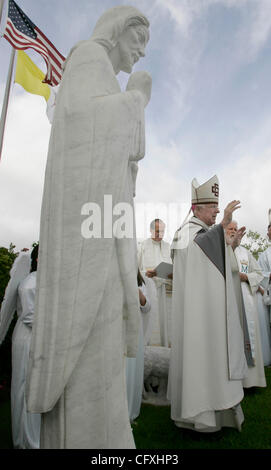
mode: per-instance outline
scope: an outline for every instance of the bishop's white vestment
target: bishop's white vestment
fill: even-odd
[[[247,388],[255,386],[264,387],[266,386],[263,357],[261,336],[259,318],[256,292],[263,277],[262,272],[257,262],[253,256],[245,247],[239,246],[234,251],[239,267],[239,272],[246,274],[248,278],[248,282],[241,282],[241,289],[249,335],[253,362],[253,365],[249,365],[247,374],[243,381],[244,388]]]
[[[244,350],[244,341],[234,289],[230,263],[225,245],[223,227],[219,224],[211,229],[196,217],[192,217],[175,235],[172,246],[173,260],[172,341],[168,387],[168,397],[171,402],[171,417],[177,426],[203,432],[216,431],[225,425],[240,428],[243,419],[243,415],[240,403],[243,397],[242,381],[247,371],[247,366]]]
[[[171,343],[171,316],[172,294],[172,281],[156,277],[153,278],[157,291],[157,311],[152,303],[152,308],[153,328],[149,344],[152,345],[159,345],[169,347]],[[161,262],[172,263],[170,256],[170,244],[162,240],[159,242],[150,238],[143,241],[140,245],[138,251],[138,260],[139,268],[142,273],[146,273],[147,270],[156,268]]]

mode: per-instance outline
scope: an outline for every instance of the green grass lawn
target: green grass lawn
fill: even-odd
[[[221,431],[209,434],[199,433],[187,430],[182,430],[176,427],[170,418],[170,407],[157,407],[149,405],[142,405],[140,416],[133,425],[134,435],[137,449],[271,449],[271,368],[265,368],[267,383],[267,388],[261,388],[249,389],[245,391],[245,397],[242,402],[242,408],[245,416],[245,420],[242,427],[242,432],[229,428],[225,428]],[[12,449],[12,445],[10,421],[10,404],[8,394],[1,397],[0,406],[0,449]]]
[[[1,390],[0,394],[1,398],[0,405],[0,449],[13,449],[11,430],[11,423],[10,402],[9,397],[7,392],[3,393]]]
[[[242,407],[245,418],[241,432],[231,428],[224,428],[220,431],[215,433],[200,433],[188,430],[183,430],[176,427],[170,417],[170,407],[156,407],[149,405],[142,405],[140,415],[133,426],[136,445],[137,449],[271,449],[271,368],[265,368],[267,383],[267,388],[255,388],[245,390],[245,396],[242,402]]]

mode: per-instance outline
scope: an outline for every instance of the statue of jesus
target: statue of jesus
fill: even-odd
[[[135,357],[137,351],[139,320],[139,301],[137,281],[136,237],[125,238],[115,235],[107,238],[105,231],[100,238],[84,238],[81,233],[82,207],[86,202],[96,203],[105,215],[104,195],[111,195],[114,208],[120,202],[132,205],[138,161],[144,157],[144,109],[149,101],[151,92],[151,76],[146,72],[136,72],[130,76],[126,89],[123,93],[115,76],[120,71],[131,73],[133,65],[143,56],[149,37],[149,22],[143,14],[132,6],[119,6],[106,11],[98,21],[90,39],[77,43],[68,56],[58,94],[50,140],[45,178],[40,229],[39,262],[37,276],[37,291],[29,369],[26,387],[29,412],[42,413],[41,436],[41,448],[74,449],[131,448],[135,446],[128,415],[125,378],[125,356]]]

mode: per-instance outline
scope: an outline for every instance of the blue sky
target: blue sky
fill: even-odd
[[[171,228],[166,235],[169,242],[173,231],[182,221],[190,201],[191,180],[196,177],[200,183],[217,174],[220,180],[221,214],[227,202],[240,198],[242,207],[236,215],[239,224],[265,235],[268,209],[271,205],[271,101],[270,97],[271,69],[271,0],[136,0],[129,2],[106,0],[17,0],[18,4],[30,18],[50,39],[65,56],[77,41],[89,37],[98,18],[107,8],[122,4],[130,4],[140,9],[150,20],[150,40],[146,50],[146,57],[137,64],[134,70],[148,70],[153,78],[152,98],[146,110],[146,156],[141,162],[138,176],[136,202],[141,211],[139,236],[148,236],[148,222],[164,210],[165,218],[169,212],[169,204],[180,207],[176,220],[166,221]],[[11,241],[20,249],[38,239],[40,207],[50,128],[45,112],[46,106],[44,98],[26,93],[19,85],[14,85],[9,110],[2,161],[0,165],[0,214],[1,220],[0,245],[8,246]],[[2,104],[10,51],[10,47],[6,39],[0,39],[0,100]],[[38,66],[45,70],[43,60],[37,54],[28,52]],[[122,72],[118,77],[124,90],[128,76]]]

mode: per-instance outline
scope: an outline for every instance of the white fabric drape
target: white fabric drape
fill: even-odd
[[[126,358],[126,371],[127,393],[128,406],[130,421],[134,420],[139,416],[142,398],[142,394],[144,377],[144,345],[146,340],[146,336],[147,330],[143,330],[143,322],[149,315],[151,308],[148,292],[146,284],[142,284],[139,288],[140,288],[146,299],[146,304],[143,306],[140,305],[141,316],[138,349],[137,353],[136,358]],[[145,282],[147,283],[146,279],[144,278]]]
[[[244,388],[255,386],[265,387],[266,385],[262,348],[262,344],[260,330],[258,309],[256,293],[259,285],[263,278],[262,272],[257,262],[252,255],[246,248],[239,246],[234,251],[238,262],[239,272],[246,274],[249,282],[241,282],[241,287],[247,321],[251,347],[252,351],[252,356],[254,360],[254,366],[248,367],[248,371],[246,376],[243,381]]]

